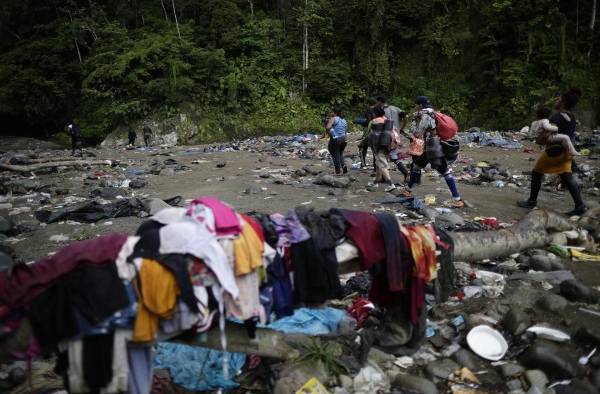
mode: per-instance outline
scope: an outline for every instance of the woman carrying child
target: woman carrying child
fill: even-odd
[[[574,209],[566,214],[570,216],[583,214],[587,209],[582,199],[580,190],[572,174],[573,157],[571,149],[559,135],[564,134],[570,140],[569,136],[574,135],[576,124],[575,117],[571,111],[576,105],[582,92],[578,89],[572,89],[562,94],[556,106],[558,113],[550,119],[559,126],[556,135],[552,130],[549,135],[542,139],[547,145],[537,161],[532,172],[530,196],[528,200],[516,202],[518,206],[531,209],[537,206],[537,199],[542,183],[544,174],[558,174],[573,200],[575,205]],[[543,134],[548,134],[547,128],[550,124],[543,121],[546,114],[541,113],[540,125]]]

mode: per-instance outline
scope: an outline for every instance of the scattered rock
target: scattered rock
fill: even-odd
[[[12,209],[13,205],[10,203],[0,203],[0,210],[8,210]]]
[[[568,240],[566,235],[563,233],[557,233],[553,234],[551,239],[551,243],[559,245],[566,245],[568,244]]]
[[[599,386],[584,380],[573,379],[570,384],[566,385],[559,385],[554,387],[555,394],[597,394]]]
[[[398,374],[394,380],[392,386],[394,387],[412,390],[418,393],[423,394],[438,394],[439,392],[435,384],[429,380],[418,376],[406,374]]]
[[[515,380],[511,380],[506,382],[507,389],[512,392],[513,391],[522,390],[522,385],[520,380],[516,379]]]
[[[529,370],[525,372],[525,377],[530,386],[535,386],[541,389],[545,388],[549,382],[548,378],[544,372],[540,370]]]
[[[501,323],[503,327],[510,331],[514,335],[519,335],[525,331],[529,326],[529,315],[525,311],[518,307],[512,307],[509,311],[504,317]]]
[[[9,212],[8,216],[14,216],[19,215],[25,213],[31,212],[31,207],[21,207],[13,209]]]
[[[55,234],[57,235],[53,235],[48,239],[52,242],[65,242],[70,240],[71,239],[67,236],[63,234]]]
[[[4,252],[0,251],[0,272],[4,271],[9,269],[15,264],[12,258]]]
[[[258,194],[262,193],[262,189],[259,186],[255,185],[251,185],[244,190],[244,193],[248,195]]]
[[[106,187],[99,189],[95,189],[90,192],[90,196],[93,198],[98,197],[100,197],[104,199],[109,200],[113,199],[120,195],[122,196],[127,195],[127,192],[123,189],[115,187]]]
[[[225,167],[227,163],[224,161],[217,161],[216,166],[218,168],[223,168]]]
[[[137,189],[145,187],[147,185],[147,181],[143,179],[139,178],[135,178],[129,183],[129,187],[135,189]]]
[[[530,262],[529,264],[531,269],[538,271],[545,271],[543,272],[551,271],[552,269],[551,263],[549,258],[545,255],[538,254],[531,257]]]
[[[559,295],[553,294],[546,294],[538,299],[536,303],[538,307],[548,312],[559,312],[567,306],[568,302],[565,298]]]
[[[481,370],[483,366],[481,361],[474,353],[466,349],[462,348],[456,352],[452,355],[452,359],[460,366],[465,367],[472,371],[477,371]]]
[[[530,257],[526,255],[522,254],[518,255],[515,260],[522,268],[528,268],[530,263]]]
[[[592,384],[596,387],[600,387],[600,369],[598,369],[594,371],[591,376],[591,380]]]
[[[334,176],[330,174],[324,174],[320,174],[314,182],[314,184],[328,186],[336,188],[345,188],[349,187],[350,183],[350,179],[345,176]]]
[[[159,173],[160,176],[173,176],[175,173],[175,169],[173,168],[163,168],[165,169],[161,169]]]
[[[431,377],[436,378],[442,379],[446,379],[457,370],[461,367],[451,359],[439,359],[427,364],[426,369],[427,374]]]
[[[338,378],[340,385],[341,386],[346,389],[351,390],[353,386],[353,380],[350,376],[344,375],[339,375]]]
[[[596,302],[598,298],[597,293],[587,286],[575,279],[561,281],[560,288],[560,293],[566,298],[571,301],[580,301],[592,303]]]
[[[299,177],[303,177],[307,175],[308,173],[303,167],[302,169],[298,169],[294,172],[294,176]]]
[[[500,366],[501,373],[504,378],[508,378],[516,376],[521,374],[526,371],[525,370],[521,365],[514,363],[507,363]]]
[[[435,221],[436,225],[443,227],[449,227],[460,226],[465,224],[465,220],[459,215],[453,212],[447,212],[440,214],[435,217]]]
[[[547,341],[538,340],[526,350],[520,358],[520,362],[527,367],[539,369],[543,371],[549,376],[554,379],[569,379],[580,375],[582,371],[577,359],[567,352],[554,344]]]
[[[13,227],[13,222],[8,218],[6,218],[2,216],[0,216],[0,233],[7,233],[11,231]]]

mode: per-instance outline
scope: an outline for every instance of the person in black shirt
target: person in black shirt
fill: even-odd
[[[575,116],[570,112],[570,108],[565,108],[568,106],[567,101],[571,102],[575,99],[575,103],[580,98],[582,93],[580,89],[575,88],[567,92],[567,100],[561,96],[556,106],[557,112],[550,118],[550,122],[558,126],[558,133],[567,135],[575,147],[575,133],[576,125]],[[579,172],[579,168],[574,160],[572,160],[572,172]]]
[[[67,125],[68,132],[71,138],[72,156],[76,155],[75,154],[75,151],[78,147],[81,151],[81,147],[79,146],[81,135],[81,131],[78,125],[73,121]]]
[[[137,135],[133,128],[130,126],[129,125],[128,134],[128,144],[132,146],[134,146],[135,145],[135,141],[137,137]]]

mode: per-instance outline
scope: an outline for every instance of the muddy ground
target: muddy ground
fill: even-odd
[[[133,233],[144,218],[128,217],[102,220],[95,224],[65,222],[42,225],[34,218],[34,211],[43,206],[53,209],[68,197],[90,198],[90,192],[107,184],[137,178],[145,180],[148,184],[140,189],[123,188],[119,196],[156,197],[164,199],[178,195],[188,200],[205,195],[217,196],[241,211],[285,212],[291,207],[306,205],[317,208],[329,208],[333,207],[375,211],[388,210],[407,213],[407,209],[398,204],[384,205],[376,203],[388,194],[382,188],[374,189],[367,185],[373,180],[370,170],[350,169],[349,175],[353,181],[347,189],[337,189],[313,184],[316,175],[297,177],[292,173],[299,169],[309,167],[315,172],[321,171],[334,172],[323,141],[272,147],[282,139],[268,138],[264,140],[247,141],[234,144],[202,146],[185,146],[128,150],[123,147],[86,150],[100,159],[108,159],[119,162],[119,167],[65,168],[59,172],[37,173],[36,181],[43,185],[68,189],[67,195],[53,195],[44,204],[36,203],[40,199],[30,193],[12,200],[10,209],[0,209],[0,215],[14,214],[19,207],[30,207],[30,211],[9,216],[14,222],[28,224],[33,231],[20,234],[9,241],[21,261],[35,260],[74,240],[111,232]],[[512,150],[463,144],[458,162],[453,165],[463,198],[469,203],[467,207],[454,211],[466,219],[493,216],[506,223],[517,221],[528,212],[516,206],[516,201],[528,198],[529,178],[525,176],[532,168],[539,150],[532,141],[521,141],[525,146],[534,149],[533,153],[525,153],[524,149]],[[498,187],[491,183],[487,186],[466,184],[464,168],[470,163],[475,164],[483,161],[504,167],[515,177],[513,186],[506,180],[504,187]],[[435,207],[440,207],[451,198],[445,182],[436,172],[428,169],[421,186],[415,188],[415,196],[422,198],[430,193],[436,197]],[[3,144],[3,150],[24,152],[33,149],[42,157],[46,155],[69,156],[70,152],[29,139],[15,139]],[[542,208],[565,212],[573,208],[569,194],[548,186],[541,193],[538,204]],[[577,263],[572,266],[590,286],[600,285],[600,268],[596,269],[585,263]],[[161,163],[168,159],[174,159],[179,165],[188,166],[187,170],[164,171],[159,175],[149,174],[151,162]],[[351,136],[346,153],[353,163],[358,163],[357,134]],[[580,165],[598,166],[598,161],[582,157],[577,160]],[[53,242],[48,239],[55,234],[62,234],[69,238],[61,242]],[[597,196],[584,193],[584,197],[591,206],[598,200]],[[144,169],[144,174],[136,176],[126,173],[128,169]],[[402,184],[402,174],[394,169],[392,176],[398,184]],[[219,152],[234,146],[243,150]]]
[[[350,169],[348,176],[334,179],[349,182],[348,187],[321,186],[313,182],[324,173],[333,173],[325,141],[295,142],[286,137],[273,137],[215,145],[141,148],[129,149],[122,147],[87,149],[82,154],[86,160],[111,160],[112,166],[58,167],[50,170],[19,174],[12,172],[1,172],[0,215],[10,220],[14,228],[0,239],[2,250],[11,252],[17,261],[32,261],[45,256],[72,242],[112,232],[133,233],[148,216],[146,212],[137,212],[132,216],[102,219],[93,224],[68,220],[47,224],[36,219],[36,211],[44,209],[54,211],[94,199],[109,204],[130,197],[166,199],[181,195],[181,206],[199,196],[213,195],[227,202],[240,211],[284,212],[300,204],[316,208],[333,207],[372,211],[386,211],[398,214],[407,222],[429,219],[399,204],[382,204],[377,201],[394,194],[372,186],[371,170],[358,169],[358,134],[352,134],[346,152]],[[399,367],[394,356],[372,350],[368,358],[384,370],[393,387],[411,387],[405,379],[419,379],[423,387],[434,384],[420,377],[426,376],[436,383],[441,392],[466,393],[463,386],[453,387],[439,375],[447,362],[453,368],[463,365],[477,372],[485,390],[476,392],[508,392],[509,387],[535,388],[533,380],[519,372],[516,376],[504,372],[500,366],[478,358],[468,350],[464,337],[473,326],[490,323],[490,319],[503,327],[511,345],[506,358],[516,362],[518,354],[531,345],[531,338],[521,333],[522,329],[536,323],[545,323],[573,335],[581,328],[597,329],[600,323],[597,301],[592,304],[574,298],[568,302],[557,294],[564,294],[557,284],[530,280],[509,280],[509,275],[516,270],[527,271],[525,267],[511,269],[493,265],[494,261],[469,265],[457,262],[458,289],[468,285],[482,286],[481,279],[472,279],[476,270],[500,272],[505,277],[498,294],[462,299],[454,294],[448,302],[433,305],[428,317],[428,328],[436,331],[411,358],[416,364],[409,368]],[[462,196],[468,203],[464,209],[451,209],[456,218],[477,226],[483,218],[495,217],[504,226],[521,219],[528,211],[516,206],[517,201],[529,197],[529,175],[540,150],[530,141],[522,140],[523,148],[511,150],[463,143],[459,158],[453,166]],[[69,157],[70,151],[37,140],[14,138],[2,140],[3,161],[12,156],[12,165]],[[446,184],[436,172],[428,170],[413,195],[420,198],[436,196],[430,208],[447,209],[450,197]],[[576,159],[587,173],[578,175],[588,207],[598,207],[598,155],[594,153]],[[600,287],[600,262],[563,260],[562,264],[587,286]],[[570,197],[551,182],[544,186],[538,202],[541,208],[564,212],[574,207]],[[563,356],[588,354],[594,341],[600,341],[599,333],[596,339],[585,338],[561,344]],[[600,384],[600,357],[596,357],[580,380]],[[297,381],[281,378],[277,384],[285,389],[276,392],[288,392],[291,385],[303,384],[310,376],[300,374]],[[353,377],[323,376],[322,381],[338,388]],[[492,167],[495,175],[483,180],[478,175]],[[402,174],[394,169],[392,176],[397,184],[402,184]],[[462,316],[466,322],[455,327],[451,320]],[[50,368],[50,363],[36,361],[37,369]],[[56,376],[48,380],[57,387],[62,387]],[[512,313],[516,322],[512,324],[503,321]],[[352,299],[337,301],[347,308]],[[540,307],[540,301],[546,298],[550,306]],[[242,387],[256,382],[241,379]],[[497,263],[507,260],[509,256],[498,256]],[[34,383],[41,384],[45,379],[37,378]],[[539,387],[542,391],[547,385],[543,381]],[[556,298],[565,304],[554,305]],[[355,392],[351,389],[335,393]],[[573,386],[565,386],[567,393]]]

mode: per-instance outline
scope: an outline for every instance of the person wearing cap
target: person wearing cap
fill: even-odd
[[[412,196],[412,188],[420,178],[421,170],[429,164],[443,176],[450,190],[455,207],[459,208],[464,207],[464,202],[461,197],[458,189],[456,181],[445,157],[442,157],[434,163],[430,163],[427,157],[427,153],[425,150],[421,155],[414,158],[412,167],[404,196]],[[415,109],[414,118],[411,126],[411,130],[414,138],[421,138],[426,141],[428,138],[436,136],[436,125],[435,114],[431,102],[427,96],[418,96],[415,101]]]

